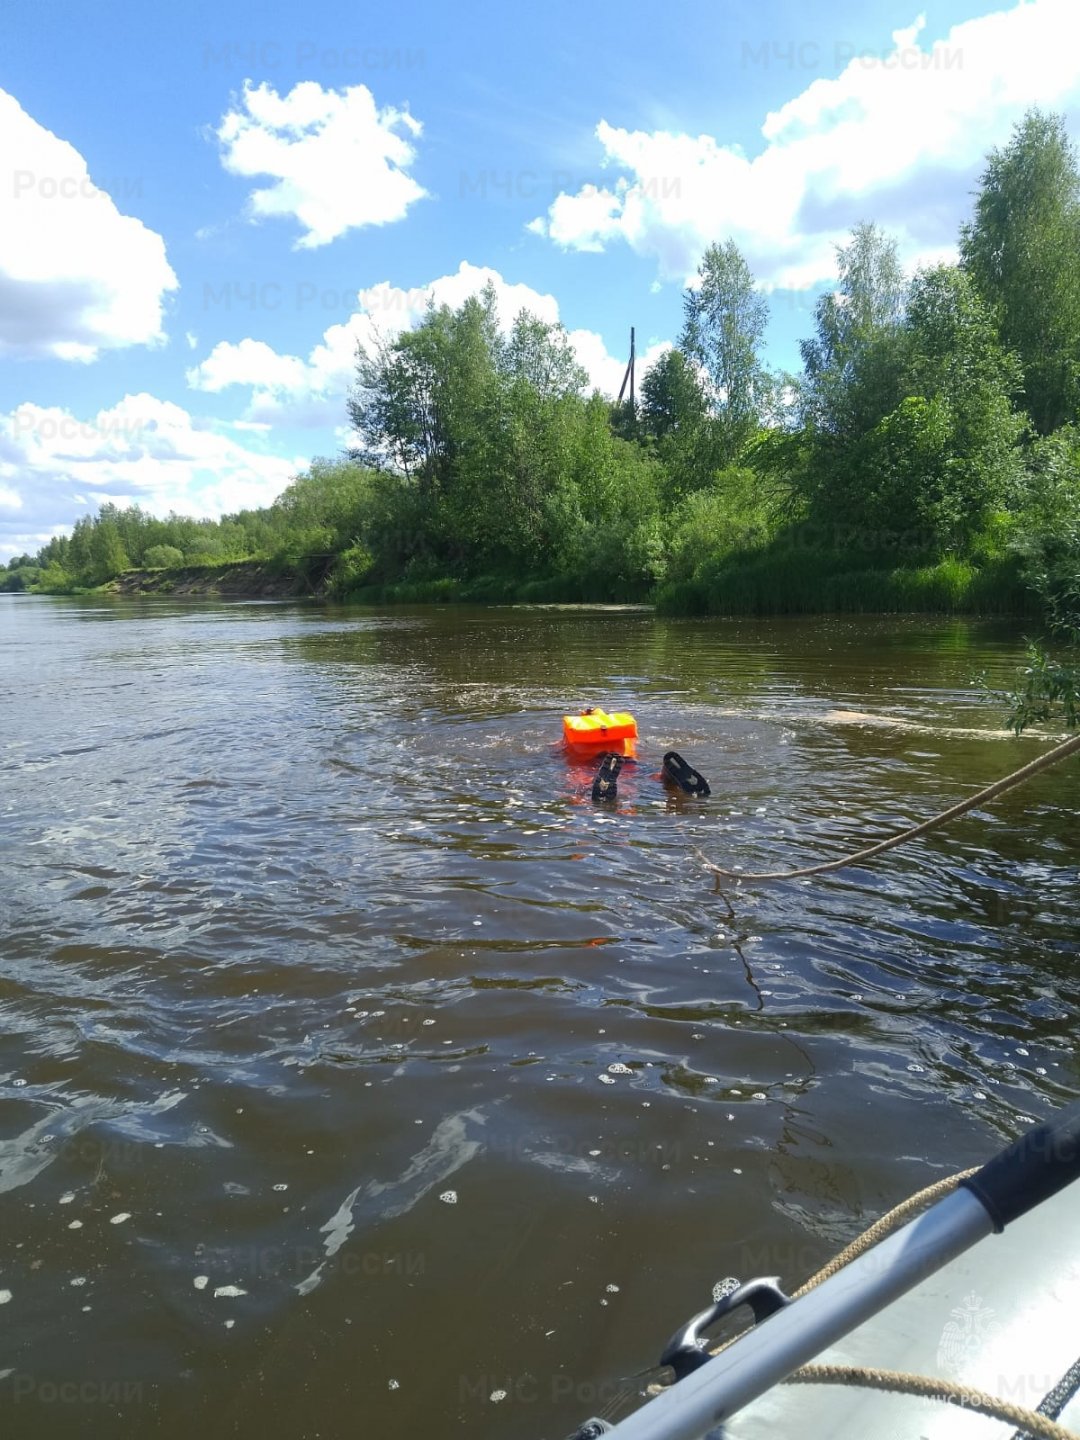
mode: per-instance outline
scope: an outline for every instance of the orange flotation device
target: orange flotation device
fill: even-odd
[[[595,753],[610,752],[632,758],[638,733],[636,721],[632,715],[622,712],[608,713],[598,708],[590,708],[577,715],[563,715],[563,730],[565,743],[575,749]]]

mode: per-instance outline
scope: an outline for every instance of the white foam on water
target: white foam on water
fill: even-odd
[[[341,1249],[355,1228],[355,1209],[358,1204],[365,1205],[383,1220],[394,1218],[411,1210],[425,1195],[471,1160],[481,1149],[480,1141],[467,1136],[467,1122],[483,1126],[486,1118],[480,1110],[470,1110],[445,1117],[435,1129],[426,1145],[414,1155],[400,1177],[392,1181],[372,1181],[353,1190],[320,1230],[326,1237],[322,1244],[327,1257],[315,1270],[296,1285],[297,1294],[307,1295],[320,1284],[326,1263]]]
[[[165,1092],[152,1102],[131,1105],[88,1097],[80,1097],[72,1101],[63,1112],[48,1114],[19,1135],[0,1143],[0,1194],[28,1184],[58,1157],[60,1151],[50,1147],[49,1141],[59,1137],[67,1140],[89,1126],[102,1121],[110,1121],[122,1129],[121,1122],[128,1122],[128,1133],[139,1134],[138,1126],[141,1116],[155,1115],[172,1108],[186,1098],[185,1092]],[[61,1203],[72,1203],[62,1198]]]

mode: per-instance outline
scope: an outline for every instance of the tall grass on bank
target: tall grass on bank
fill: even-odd
[[[646,603],[652,599],[652,591],[646,583],[617,582],[603,576],[576,574],[559,574],[523,579],[519,576],[485,575],[474,578],[440,578],[361,586],[339,593],[339,598],[362,604],[436,604],[447,603],[506,604],[510,603],[563,604]]]
[[[1037,614],[1039,605],[1021,578],[1019,563],[1012,557],[991,558],[980,565],[949,557],[921,565],[901,566],[870,562],[838,552],[776,547],[750,555],[728,557],[689,580],[664,585],[655,595],[659,613],[674,615],[767,615],[829,613],[928,613],[990,615]]]

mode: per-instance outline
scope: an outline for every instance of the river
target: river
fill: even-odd
[[[793,1285],[879,1213],[924,1183],[973,1163],[1077,1092],[1079,768],[1074,763],[863,869],[729,891],[733,918],[693,850],[754,870],[825,860],[925,817],[1034,756],[1046,742],[1002,732],[1002,709],[972,679],[1007,685],[1024,653],[1020,632],[1005,624],[920,619],[662,620],[645,611],[557,608],[362,610],[276,604],[0,597],[3,724],[0,734],[0,1393],[9,1437],[444,1437],[559,1440],[625,1389],[723,1276],[778,1272]],[[590,804],[588,775],[560,750],[560,714],[591,702],[635,712],[643,740],[613,809]],[[666,793],[656,771],[671,746],[710,778],[706,802]]]

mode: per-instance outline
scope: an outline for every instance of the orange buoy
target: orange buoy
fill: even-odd
[[[635,718],[628,713],[620,712],[608,713],[598,708],[591,708],[578,715],[563,715],[563,731],[566,744],[575,749],[596,754],[607,751],[627,757],[632,757],[638,733]]]

